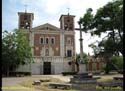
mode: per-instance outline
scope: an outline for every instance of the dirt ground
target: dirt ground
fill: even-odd
[[[31,75],[33,76],[25,77],[6,77],[2,78],[2,86],[3,90],[1,91],[47,91],[47,88],[48,90],[49,91],[77,91],[77,90],[73,89],[67,90],[52,89],[50,90],[50,88],[48,89],[48,83],[45,83],[40,86],[35,87],[36,88],[38,89],[33,89],[35,88],[33,87],[29,88],[29,86],[32,86],[32,82],[36,80],[38,80],[42,78],[51,78],[52,80],[52,82],[67,83],[71,80],[69,79],[73,77],[72,76],[68,76],[56,75]],[[114,74],[112,75],[102,75],[101,77],[102,79],[99,79],[102,81],[103,78],[103,81],[106,81],[107,79],[111,79],[116,76],[124,76],[120,74]],[[93,91],[95,90],[90,90],[84,89],[84,90],[80,90],[82,91]],[[99,76],[100,75],[95,75],[95,77]],[[91,85],[91,86],[95,86],[93,85],[95,84]],[[96,90],[94,91],[98,91],[100,90]],[[104,91],[106,90],[102,90],[100,91]],[[86,87],[89,88],[89,87],[90,86]],[[121,91],[123,90],[118,90]],[[85,84],[84,86],[86,86]],[[79,89],[78,91],[79,91],[80,91]],[[112,89],[111,91],[113,91]]]

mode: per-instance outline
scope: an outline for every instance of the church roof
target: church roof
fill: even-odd
[[[32,30],[49,30],[47,29],[51,30],[55,30],[59,31],[61,29],[51,24],[47,23],[44,24],[40,25],[36,27],[32,28]]]

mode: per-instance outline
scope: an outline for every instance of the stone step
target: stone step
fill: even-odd
[[[51,80],[49,79],[40,79],[40,82],[49,82]]]
[[[92,78],[70,78],[70,80],[80,80],[78,81],[85,80],[96,80],[101,78],[99,77],[94,77]]]
[[[96,79],[86,80],[80,80],[72,79],[71,78],[70,83],[82,84],[86,84],[97,83],[97,80]]]
[[[98,86],[107,87],[112,87],[119,86],[123,87],[123,82],[105,82],[101,83],[98,83]]]
[[[40,81],[36,80],[31,84],[34,85],[40,85],[42,83]]]
[[[87,72],[83,73],[77,73],[77,75],[89,75],[89,73]]]
[[[61,88],[68,89],[72,88],[72,84],[60,83],[50,83],[49,86],[53,88]]]
[[[82,78],[80,79],[88,78],[92,78],[92,75],[76,75],[72,77],[75,78]]]

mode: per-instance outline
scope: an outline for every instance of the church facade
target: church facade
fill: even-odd
[[[74,23],[74,19],[75,17],[76,16],[67,14],[68,15],[61,15],[59,20],[60,24],[60,28],[48,23],[40,25],[36,27],[32,27],[34,18],[34,14],[32,13],[22,12],[18,12],[19,19],[18,24],[19,29],[23,29],[22,31],[24,34],[29,40],[30,45],[33,46],[32,51],[32,55],[34,62],[27,65],[20,66],[17,70],[18,71],[29,71],[33,74],[59,74],[63,72],[75,71],[75,65],[70,65],[69,62],[73,62],[75,59],[75,38]]]

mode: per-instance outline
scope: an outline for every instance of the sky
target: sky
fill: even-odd
[[[75,15],[75,28],[77,28],[79,27],[77,21],[78,23],[79,18],[84,16],[85,13],[88,8],[92,8],[93,10],[93,14],[95,14],[98,8],[102,7],[109,2],[113,0],[2,0],[2,31],[4,30],[13,31],[13,29],[18,28],[18,12],[24,12],[25,10],[25,5],[27,5],[27,12],[29,12],[34,13],[34,17],[33,26],[34,27],[47,23],[49,23],[57,27],[60,27],[59,19],[62,14],[68,14],[68,10],[70,14],[71,15]],[[100,37],[96,36],[92,37],[89,33],[83,33],[83,52],[87,53],[88,54],[93,55],[93,51],[88,45],[96,41],[101,41],[101,39],[106,35],[104,34]],[[79,36],[79,31],[75,31],[76,51],[76,53],[80,53]],[[68,9],[69,7],[69,11]]]

